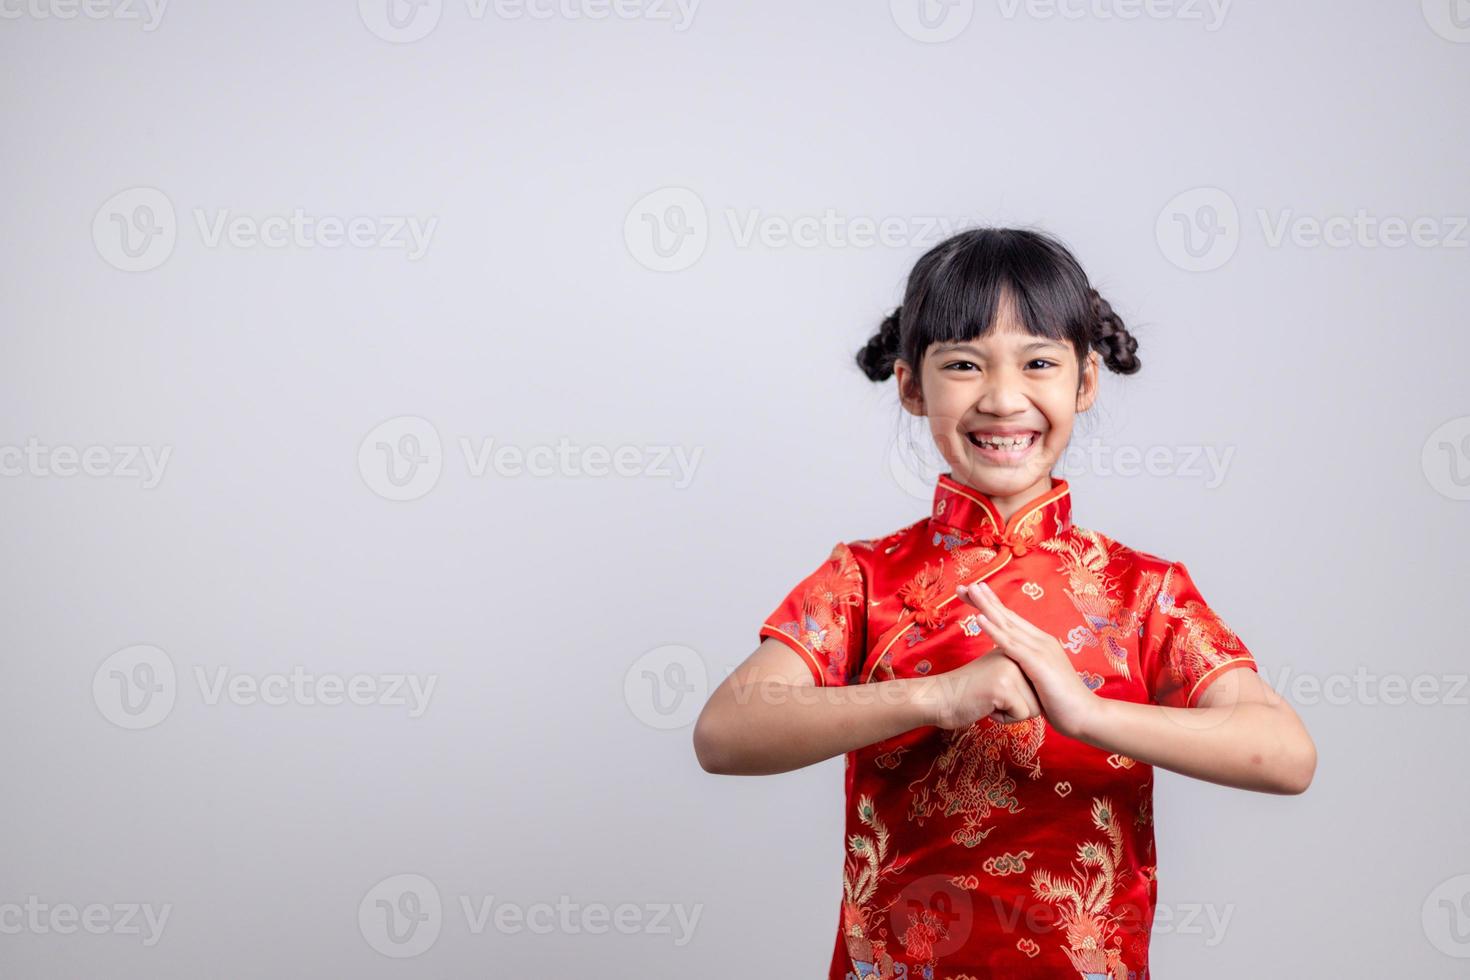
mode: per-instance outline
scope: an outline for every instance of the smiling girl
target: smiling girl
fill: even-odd
[[[712,694],[693,732],[696,755],[706,771],[724,774],[776,774],[846,754],[846,853],[839,927],[828,978],[898,978],[1071,977],[1145,980],[1157,880],[1151,805],[1153,766],[1240,789],[1301,794],[1314,777],[1316,748],[1294,711],[1259,679],[1253,654],[1206,602],[1184,564],[1139,551],[1072,522],[1070,487],[1052,474],[1079,414],[1094,404],[1102,365],[1123,375],[1138,371],[1137,343],[1060,242],[1032,230],[983,228],[955,235],[922,256],[909,277],[903,302],[857,356],[872,381],[895,380],[903,409],[925,418],[950,471],[937,477],[929,515],[885,537],[837,543],[826,560],[792,589],[759,629],[760,645]]]

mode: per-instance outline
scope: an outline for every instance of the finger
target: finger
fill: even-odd
[[[962,594],[973,606],[988,617],[992,623],[1003,626],[1007,623],[1007,611],[992,591],[982,583],[974,583],[965,588]]]
[[[1041,663],[1036,659],[1035,648],[1027,637],[1019,635],[1003,626],[994,623],[984,614],[980,614],[979,619],[982,630],[992,638],[997,650],[1016,663],[1029,678],[1029,670],[1039,669]]]
[[[1023,638],[1022,634],[1004,620],[996,619],[988,612],[979,612],[978,618],[984,630],[998,643],[1014,644]]]
[[[995,607],[985,595],[979,592],[975,584],[962,584],[957,586],[957,595],[981,612],[979,618],[982,623],[988,623],[998,629],[1003,629],[1003,624],[985,614],[996,612]],[[994,632],[986,630],[992,634],[992,639],[999,643],[1001,638]]]
[[[956,593],[960,599],[975,608],[980,608],[979,604],[971,586],[963,583],[956,586]]]
[[[1006,606],[990,586],[984,582],[980,582],[976,589],[984,601],[995,610],[991,613],[991,618],[1017,628],[1024,626],[1032,626],[1029,622]]]
[[[983,613],[996,628],[1003,630],[1021,619],[1007,609],[989,586],[982,582],[970,585],[966,594],[972,605]]]

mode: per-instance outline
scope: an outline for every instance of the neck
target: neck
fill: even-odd
[[[986,495],[996,509],[1003,521],[1008,522],[1012,516],[1028,503],[1052,488],[1052,476],[1047,472],[1036,482],[1024,490],[1008,495]]]

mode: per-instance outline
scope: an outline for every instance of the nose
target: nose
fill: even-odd
[[[976,409],[980,414],[998,418],[1005,418],[1025,411],[1029,403],[1022,387],[1022,380],[1015,371],[1004,371],[992,372],[985,380],[976,404]]]

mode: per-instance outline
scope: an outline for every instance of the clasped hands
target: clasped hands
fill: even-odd
[[[983,716],[1000,723],[1016,723],[1042,714],[1054,729],[1070,737],[1078,737],[1102,701],[1083,681],[1058,640],[1006,607],[985,582],[958,586],[955,594],[978,610],[981,629],[992,639],[995,649],[952,671],[932,677],[941,686],[933,723],[944,729],[966,728]]]

